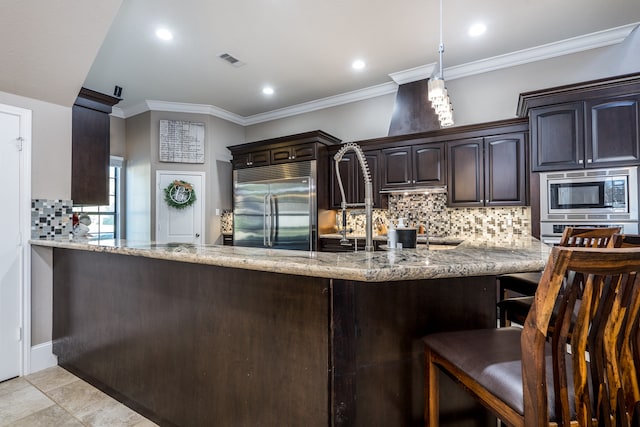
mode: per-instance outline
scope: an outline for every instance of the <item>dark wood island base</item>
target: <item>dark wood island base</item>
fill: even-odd
[[[429,332],[495,326],[495,276],[488,276],[370,283],[284,274],[100,252],[54,248],[54,350],[60,364],[161,425],[172,426],[423,426],[423,350],[420,338]],[[489,426],[492,419],[468,396],[443,377],[442,425]]]

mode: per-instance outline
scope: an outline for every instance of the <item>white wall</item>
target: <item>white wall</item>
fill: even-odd
[[[395,101],[395,93],[334,107],[258,124],[246,127],[246,141],[249,142],[316,130],[322,130],[345,141],[368,139],[387,135]]]
[[[72,112],[71,108],[3,92],[0,92],[0,103],[32,110],[32,160],[31,164],[32,178],[32,193],[31,198],[48,199],[70,199],[71,191],[71,138]]]

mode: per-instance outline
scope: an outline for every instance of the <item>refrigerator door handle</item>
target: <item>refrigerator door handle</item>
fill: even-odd
[[[270,205],[269,201],[270,193],[268,193],[264,196],[263,205],[263,245],[268,248],[271,244],[270,239],[270,226],[271,222],[270,218],[267,217],[271,215],[270,209]]]
[[[272,213],[271,217],[270,242],[272,247],[276,239],[276,233],[278,225],[277,221],[278,217],[276,206],[277,200],[274,195],[270,193],[270,199],[269,197],[270,207],[270,212]]]

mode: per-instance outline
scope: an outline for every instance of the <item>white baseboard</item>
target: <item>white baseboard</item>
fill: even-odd
[[[40,344],[31,347],[30,373],[32,373],[57,365],[57,357],[52,352],[52,342],[51,341]]]

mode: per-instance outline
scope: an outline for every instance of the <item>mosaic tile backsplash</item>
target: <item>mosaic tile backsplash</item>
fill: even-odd
[[[525,235],[530,234],[531,222],[530,207],[449,208],[446,204],[448,196],[444,193],[433,194],[389,195],[389,210],[374,210],[374,224],[384,223],[387,227],[390,222],[397,226],[399,218],[403,218],[406,226],[419,228],[422,224],[427,230],[429,236],[438,237],[464,237],[472,234],[493,236],[514,234]],[[357,234],[365,234],[365,215],[348,215],[347,225]]]
[[[530,235],[531,223],[530,207],[516,207],[454,208],[447,207],[447,197],[446,193],[433,194],[389,195],[389,210],[373,209],[374,234],[385,234],[390,221],[397,227],[399,218],[403,218],[406,226],[419,228],[421,225],[427,229],[429,237],[464,237],[473,234],[477,235],[498,236],[514,234],[523,235]],[[347,228],[352,228],[354,234],[365,235],[365,216],[362,210],[350,210],[347,219]],[[233,233],[233,218],[232,211],[223,211],[221,224],[223,233]],[[341,229],[341,215],[336,211],[336,226]]]
[[[32,199],[31,212],[31,238],[43,240],[63,237],[67,237],[73,231],[72,210],[72,200],[56,200]]]

